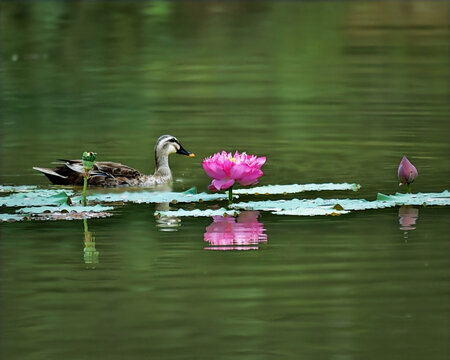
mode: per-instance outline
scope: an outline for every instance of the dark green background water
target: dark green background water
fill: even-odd
[[[202,192],[210,181],[201,168],[201,160],[216,151],[237,149],[268,157],[260,184],[356,182],[363,186],[359,193],[312,193],[303,196],[375,198],[377,192],[392,193],[399,189],[395,171],[402,156],[407,155],[420,171],[414,191],[441,191],[449,187],[449,4],[445,2],[351,2],[341,3],[245,2],[53,2],[1,3],[1,184],[48,184],[46,178],[32,170],[31,166],[47,166],[56,158],[78,158],[84,150],[98,151],[100,159],[120,161],[148,173],[153,172],[153,145],[159,134],[175,134],[184,146],[198,155],[194,159],[172,156],[175,192],[195,186]],[[89,220],[89,230],[94,233],[99,263],[94,267],[84,262],[82,221],[1,224],[1,354],[3,359],[337,359],[449,359],[449,209],[420,207],[415,230],[400,230],[398,209],[368,211],[337,217],[284,217],[263,213],[260,218],[269,239],[255,251],[205,251],[204,233],[212,218],[182,219],[175,231],[168,232],[153,216],[154,205],[132,205],[116,209],[114,218]]]

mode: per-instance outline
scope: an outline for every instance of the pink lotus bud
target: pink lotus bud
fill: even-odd
[[[414,165],[404,156],[401,161],[398,168],[398,178],[400,182],[399,186],[400,185],[405,184],[411,184],[415,179],[418,175],[418,172]]]

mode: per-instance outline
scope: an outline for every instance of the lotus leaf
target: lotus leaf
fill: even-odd
[[[162,192],[141,191],[137,192],[124,192],[120,193],[94,194],[87,197],[89,201],[110,203],[115,202],[149,203],[186,203],[207,201],[216,200],[223,200],[228,198],[228,194],[222,194],[218,193],[212,194],[203,193],[197,194],[173,192]]]
[[[33,185],[27,186],[29,185],[17,186],[12,186],[0,185],[0,193],[15,192],[20,192],[32,190],[37,188]]]
[[[24,215],[14,214],[0,214],[0,222],[8,222],[17,221],[21,221],[25,219],[25,217]]]
[[[68,202],[69,195],[73,194],[73,191],[68,190],[64,191],[58,190],[46,190],[40,189],[38,190],[34,190],[27,192],[14,193],[4,197],[0,197],[0,206],[14,207],[31,206],[56,205],[60,205]]]
[[[247,189],[239,189],[233,190],[233,193],[237,194],[256,195],[260,194],[271,195],[280,194],[297,193],[309,191],[317,191],[346,190],[350,190],[357,191],[361,188],[359,184],[339,183],[340,184],[331,183],[324,183],[322,184],[306,184],[274,185],[260,186]]]
[[[299,208],[291,210],[284,210],[272,212],[277,215],[283,215],[304,216],[327,216],[329,215],[334,216],[338,216],[342,214],[346,214],[350,212],[351,211],[330,209],[318,207],[319,208]]]
[[[441,193],[431,193],[405,194],[387,195],[379,194],[377,200],[373,201],[369,201],[362,199],[323,199],[319,198],[310,200],[308,199],[300,199],[269,201],[258,201],[238,203],[231,204],[230,207],[236,209],[270,211],[279,215],[293,215],[304,216],[323,215],[344,214],[352,211],[387,208],[402,205],[439,205],[446,206],[450,205],[450,194],[447,190]]]
[[[111,206],[103,206],[99,204],[92,206],[71,206],[64,204],[60,206],[37,206],[22,208],[16,211],[17,213],[26,214],[33,214],[52,213],[56,212],[67,213],[74,212],[78,213],[97,212],[103,212],[115,209]]]
[[[377,201],[386,201],[393,202],[397,205],[439,205],[446,206],[450,205],[450,192],[446,190],[440,193],[417,193],[415,194],[397,193],[394,195],[386,195],[379,193],[377,197]]]

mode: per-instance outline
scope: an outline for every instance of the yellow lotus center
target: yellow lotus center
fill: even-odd
[[[231,162],[236,162],[236,159],[233,157],[231,157],[229,158]]]

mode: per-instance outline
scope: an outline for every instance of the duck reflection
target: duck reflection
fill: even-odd
[[[94,269],[99,262],[99,253],[95,247],[95,239],[92,233],[88,230],[88,226],[87,219],[83,219],[84,227],[84,248],[83,250],[84,254],[83,259],[84,257],[84,262],[90,269]]]
[[[407,239],[408,237],[408,231],[414,230],[416,229],[415,225],[419,215],[419,210],[420,209],[409,206],[404,205],[399,208],[399,218],[400,230],[404,230],[404,238]]]
[[[181,220],[179,217],[171,216],[158,216],[160,217],[156,217],[156,225],[160,231],[167,231],[165,232],[177,231],[181,225]],[[169,203],[158,203],[156,204],[155,205],[155,210],[158,211],[169,211],[170,207]]]
[[[267,243],[267,234],[263,233],[265,232],[264,224],[258,221],[259,212],[255,211],[244,211],[236,218],[232,216],[217,216],[213,217],[213,223],[208,226],[204,235],[204,240],[210,244],[204,249],[211,250],[257,250],[259,243]]]

